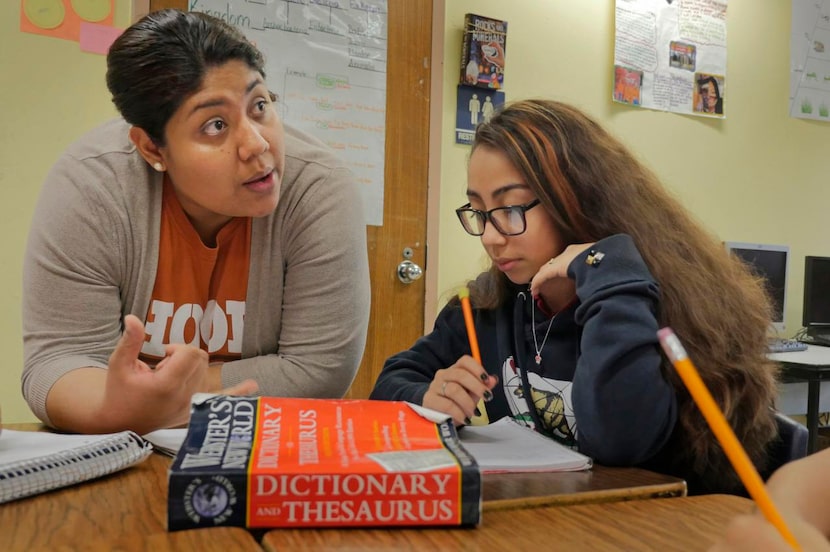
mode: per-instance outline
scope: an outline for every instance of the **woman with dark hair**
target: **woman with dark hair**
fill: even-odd
[[[281,396],[340,397],[348,390],[362,355],[368,325],[369,289],[365,228],[359,193],[348,170],[320,141],[282,124],[266,84],[262,54],[234,27],[205,14],[165,10],[151,13],[125,31],[114,43],[107,57],[107,84],[122,118],[102,125],[73,144],[53,167],[42,190],[32,222],[24,264],[23,316],[25,365],[22,379],[24,396],[35,414],[51,427],[93,434],[129,428],[140,432],[187,423],[193,392],[260,393]]]
[[[718,81],[715,77],[710,75],[703,76],[697,80],[697,87],[699,103],[695,111],[714,114],[723,114],[723,99],[720,92]]]
[[[456,211],[465,231],[479,237],[493,265],[469,284],[483,364],[473,361],[457,297],[440,312],[432,332],[387,361],[373,391],[372,398],[409,401],[450,414],[459,425],[476,421],[476,406],[483,397],[490,422],[508,415],[608,465],[642,466],[685,478],[692,492],[738,492],[742,486],[702,417],[658,345],[657,329],[669,325],[676,331],[752,458],[761,468],[777,428],[771,408],[776,392],[776,365],[765,357],[770,308],[764,287],[664,190],[655,175],[597,123],[570,105],[541,99],[514,102],[477,128],[468,168],[467,203]]]

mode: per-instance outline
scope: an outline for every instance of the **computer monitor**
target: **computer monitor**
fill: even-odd
[[[786,310],[786,292],[789,257],[789,246],[735,242],[723,242],[727,250],[748,265],[749,269],[764,280],[767,290],[772,302],[772,329],[777,333],[784,333],[784,317]]]
[[[802,324],[807,330],[807,334],[813,336],[830,334],[830,257],[805,256],[805,263],[803,309]]]

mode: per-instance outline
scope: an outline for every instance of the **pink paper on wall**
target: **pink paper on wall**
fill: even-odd
[[[20,30],[24,32],[38,34],[66,40],[79,41],[81,22],[93,22],[100,25],[112,25],[114,16],[114,0],[20,0]]]
[[[106,55],[111,45],[115,40],[124,30],[110,26],[91,23],[81,22],[80,27],[80,34],[79,41],[81,50],[87,52],[102,54]]]

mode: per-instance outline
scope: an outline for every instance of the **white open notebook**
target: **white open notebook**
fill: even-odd
[[[520,424],[508,416],[491,424],[482,426],[467,426],[457,431],[463,447],[475,458],[482,473],[550,471],[577,471],[592,468],[592,459]],[[148,440],[161,452],[174,456],[184,441],[187,429],[166,429],[152,432],[143,436]]]
[[[462,427],[458,432],[462,445],[476,460],[483,473],[545,471],[577,471],[592,468],[592,459],[520,424],[510,417],[504,417],[489,425]]]
[[[2,503],[103,476],[139,463],[152,453],[152,446],[132,431],[99,435],[83,435],[20,431],[4,429],[0,433],[0,503]]]

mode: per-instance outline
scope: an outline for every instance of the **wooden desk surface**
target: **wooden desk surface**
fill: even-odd
[[[483,512],[512,508],[549,505],[563,505],[685,496],[687,491],[685,480],[636,468],[614,468],[595,465],[592,470],[579,472],[492,474],[483,475]]]
[[[201,551],[262,550],[249,532],[241,528],[224,527],[167,533],[167,473],[171,458],[155,453],[141,464],[102,478],[0,505],[0,550],[9,551],[58,550],[67,552],[84,550],[159,551],[197,550]],[[11,424],[5,427],[17,430],[37,430],[40,426],[36,424]]]
[[[166,527],[169,457],[154,454],[141,464],[100,479],[0,505],[0,550],[36,550],[61,546],[61,550],[113,549],[124,550],[260,550],[248,531],[238,528],[217,528],[168,533]],[[486,522],[489,512],[533,506],[578,504],[685,495],[687,486],[683,480],[635,468],[612,468],[596,466],[590,471],[558,473],[490,474],[483,476],[483,508]],[[18,424],[6,426],[18,430],[39,430],[39,424]]]
[[[686,551],[705,550],[724,533],[726,525],[734,515],[749,512],[753,505],[749,499],[726,495],[701,496],[580,505],[561,507],[553,506],[507,511],[485,512],[480,527],[465,529],[306,529],[274,530],[267,532],[262,541],[264,549],[271,552],[290,550],[323,552],[341,550],[396,551],[419,550],[463,550],[467,552],[502,550],[588,550],[597,551],[682,550]]]

